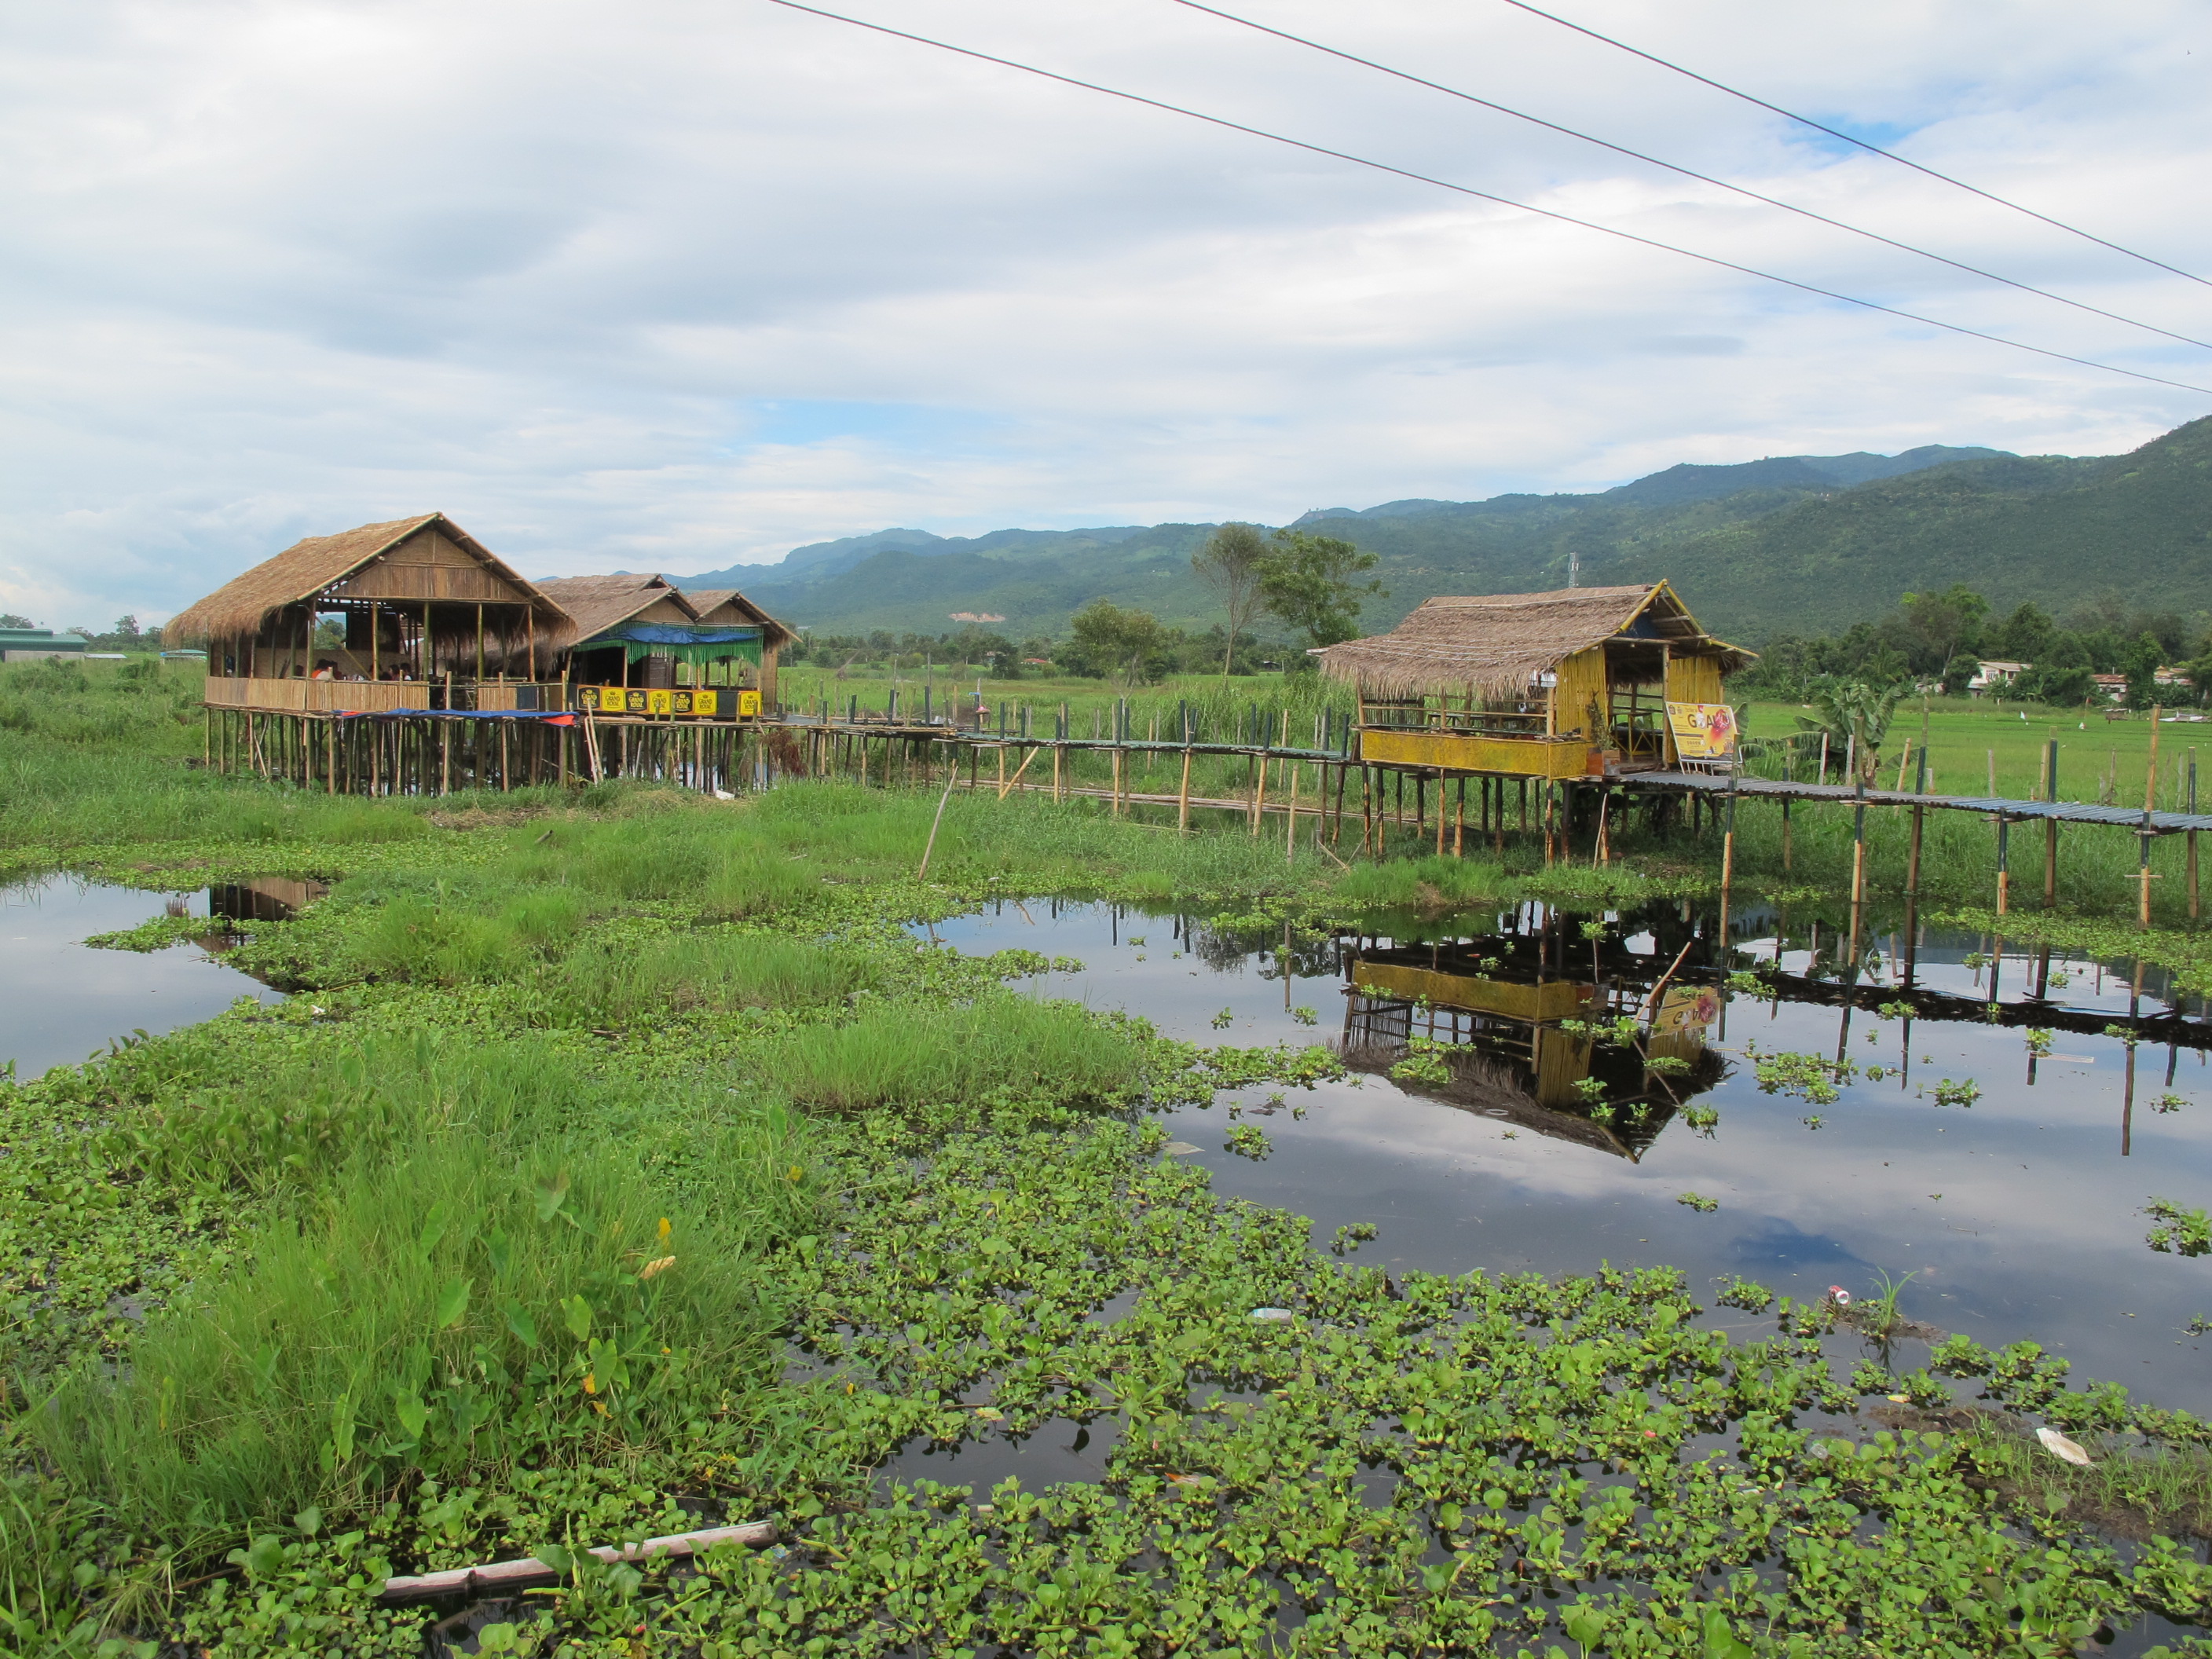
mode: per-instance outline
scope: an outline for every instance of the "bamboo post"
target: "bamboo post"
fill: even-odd
[[[325,768],[327,793],[333,794],[338,793],[337,779],[337,726],[335,714],[325,722]]]
[[[1123,769],[1124,751],[1117,743],[1112,750],[1110,757],[1111,763],[1110,801],[1112,816],[1118,817],[1122,815],[1123,789]]]
[[[1189,826],[1190,781],[1193,751],[1187,743],[1182,760],[1181,776],[1178,801],[1178,830],[1187,833]]]
[[[2197,832],[2192,830],[2186,832],[2185,841],[2187,900],[2190,921],[2194,923],[2200,920]]]
[[[1454,824],[1452,853],[1455,859],[1462,858],[1462,854],[1466,799],[1466,778],[1462,776],[1457,781]]]
[[[476,678],[480,682],[484,678],[486,668],[485,647],[484,605],[480,602],[476,608]]]
[[[2010,820],[2005,813],[1999,811],[1996,815],[1996,913],[2001,918],[2008,913],[2009,881],[2008,873],[2008,833]]]
[[[1290,776],[1290,787],[1286,814],[1286,866],[1295,864],[1295,842],[1298,787],[1298,770],[1296,762],[1288,763]]]
[[[1053,800],[1055,805],[1060,804],[1062,799],[1062,765],[1063,751],[1060,744],[1056,742],[1053,747]]]
[[[1790,873],[1793,861],[1792,843],[1791,799],[1784,796],[1781,806],[1782,819],[1781,832],[1782,859],[1784,875]]]
[[[1736,800],[1735,780],[1731,775],[1726,802],[1723,831],[1717,942],[1720,957],[1718,964],[1725,973],[1728,964],[1728,927],[1733,872],[1734,830]]]
[[[1363,763],[1360,769],[1362,778],[1362,811],[1363,830],[1361,850],[1364,854],[1370,851],[1374,839],[1371,800],[1372,775],[1370,768]]]
[[[1267,787],[1267,757],[1263,754],[1258,760],[1255,772],[1250,833],[1253,837],[1257,837],[1264,812]]]
[[[2151,712],[2150,744],[2147,765],[2143,823],[2140,863],[2139,927],[2146,929],[2150,926],[2151,859],[2160,717],[2162,709],[2154,705]]]
[[[1851,900],[1855,911],[1863,902],[1865,866],[1865,822],[1864,781],[1862,776],[1858,781],[1857,802],[1855,811]]]

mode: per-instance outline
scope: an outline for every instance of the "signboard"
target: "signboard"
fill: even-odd
[[[1717,761],[1732,758],[1735,755],[1738,734],[1735,712],[1729,704],[1668,702],[1666,706],[1669,726],[1680,758],[1685,761]]]
[[[610,714],[624,714],[678,717],[714,717],[719,715],[757,716],[759,712],[759,692],[717,689],[659,689],[583,686],[575,690],[579,709]]]
[[[1718,1018],[1722,1000],[1718,988],[1708,987],[1692,988],[1678,987],[1668,989],[1652,1020],[1651,1030],[1654,1037],[1685,1036],[1702,1038]]]

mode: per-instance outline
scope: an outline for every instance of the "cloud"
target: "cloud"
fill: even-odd
[[[299,535],[438,507],[530,571],[712,568],[896,522],[957,535],[1002,526],[1288,517],[1317,504],[1604,486],[1674,462],[1944,441],[2087,453],[2125,447],[2203,411],[2203,401],[1869,314],[1551,222],[761,3],[429,5],[426,0],[228,0],[186,9],[91,0],[10,15],[0,57],[2,442],[0,605],[61,623],[166,613]],[[2197,92],[2194,11],[2156,0],[2119,18],[2035,0],[1994,31],[1982,8],[1889,3],[1802,16],[1733,0],[1686,14],[1638,0],[1589,0],[1576,16],[2189,267],[2212,268],[2212,232],[2181,214],[2212,112]],[[1941,318],[2182,379],[2203,378],[2206,355],[1987,284],[1158,0],[1076,9],[982,0],[853,0],[855,12]],[[1253,15],[2111,308],[2199,332],[2201,289],[1814,136],[1510,9],[1255,0]]]

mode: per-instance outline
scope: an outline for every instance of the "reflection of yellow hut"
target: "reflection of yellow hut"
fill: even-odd
[[[1708,635],[1664,581],[1654,585],[1567,589],[1546,593],[1430,599],[1389,633],[1333,646],[1319,653],[1325,672],[1358,689],[1362,757],[1372,763],[1553,779],[1602,777],[1677,763],[1681,759],[1667,720],[1667,703],[1711,706],[1721,702],[1723,677],[1751,660],[1753,655]]]
[[[1720,1066],[1704,1042],[1711,992],[1679,987],[1667,995],[1645,1048],[1650,1058],[1682,1059],[1691,1068],[1685,1075],[1662,1081],[1628,1048],[1601,1048],[1589,1036],[1560,1029],[1560,1022],[1606,1017],[1596,987],[1571,981],[1511,979],[1363,957],[1352,963],[1342,1054],[1347,1066],[1376,1074],[1390,1076],[1416,1036],[1438,1042],[1446,1075],[1440,1080],[1394,1078],[1407,1092],[1516,1123],[1540,1133],[1638,1160],[1681,1100],[1713,1083]],[[1586,1097],[1581,1085],[1595,1075],[1607,1084],[1597,1102]]]

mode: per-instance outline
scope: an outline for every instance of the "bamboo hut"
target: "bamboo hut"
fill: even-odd
[[[1553,780],[1606,778],[1732,757],[1735,734],[1722,697],[1723,677],[1753,660],[1753,654],[1708,635],[1664,580],[1656,584],[1570,589],[1541,593],[1429,599],[1391,632],[1330,647],[1317,653],[1325,672],[1358,690],[1362,758],[1370,764]]]
[[[598,712],[751,719],[774,708],[775,652],[790,633],[732,590],[690,596],[658,574],[621,574],[548,580],[539,585],[575,618],[577,635],[568,657],[580,707]]]
[[[560,689],[550,678],[556,659],[574,635],[568,613],[443,514],[434,513],[301,540],[192,605],[168,623],[163,635],[173,647],[204,642],[210,656],[206,701],[210,707],[263,713],[318,714],[428,709],[529,710],[553,707]]]
[[[755,643],[759,654],[756,663],[759,688],[766,705],[775,706],[777,664],[780,650],[794,638],[793,632],[746,599],[739,590],[696,590],[686,594],[705,627],[757,629]]]

